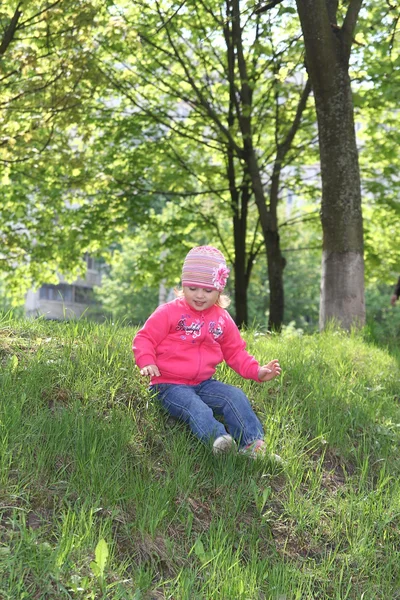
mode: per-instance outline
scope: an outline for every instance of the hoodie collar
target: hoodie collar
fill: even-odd
[[[193,314],[196,315],[201,316],[205,315],[210,314],[215,310],[216,306],[215,304],[212,306],[204,310],[198,311],[189,305],[184,296],[179,299],[181,300],[184,307]]]

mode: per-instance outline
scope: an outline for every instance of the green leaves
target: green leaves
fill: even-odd
[[[0,6],[2,81],[0,92],[0,270],[6,274],[7,289],[22,296],[32,284],[55,280],[58,270],[71,279],[81,272],[81,255],[87,251],[109,257],[109,249],[140,230],[149,247],[135,263],[136,285],[146,286],[160,274],[156,258],[165,246],[174,258],[164,267],[168,282],[175,283],[178,276],[173,266],[179,263],[186,248],[196,242],[213,240],[234,258],[234,226],[241,231],[247,253],[262,243],[249,179],[242,156],[244,146],[251,142],[256,149],[265,194],[270,188],[276,150],[290,132],[305,74],[299,26],[293,3],[282,3],[274,10],[255,16],[252,3],[241,0],[243,52],[247,67],[245,82],[240,79],[237,54],[232,47],[232,15],[219,0],[153,3],[149,1],[105,3],[99,0],[46,3],[42,0],[25,3],[23,13],[18,16],[13,6]],[[366,126],[361,156],[365,185],[371,202],[397,202],[399,184],[396,177],[397,86],[399,58],[394,41],[398,25],[389,6],[369,2],[361,16],[355,44],[352,77],[357,81],[356,100],[358,114]],[[283,161],[291,167],[279,189],[280,198],[285,198],[286,188],[300,197],[319,199],[319,192],[300,174],[302,165],[315,163],[318,157],[310,141],[315,134],[315,113],[309,102],[293,146]],[[251,130],[242,130],[243,121],[251,117]],[[15,28],[9,40],[5,36],[14,18]],[[247,204],[242,202],[245,191],[249,196]]]
[[[98,541],[95,551],[95,561],[90,562],[90,567],[92,571],[95,576],[102,580],[104,576],[105,567],[108,559],[109,553],[108,547],[106,542],[103,538]]]

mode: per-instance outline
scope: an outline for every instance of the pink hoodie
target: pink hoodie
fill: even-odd
[[[134,338],[133,347],[136,363],[140,369],[151,364],[157,365],[161,375],[151,378],[151,384],[166,383],[196,385],[212,377],[218,364],[225,360],[227,364],[244,378],[260,381],[258,377],[259,362],[245,350],[246,345],[235,323],[227,311],[215,305],[204,311],[197,311],[191,308],[184,298],[179,298],[157,308]]]

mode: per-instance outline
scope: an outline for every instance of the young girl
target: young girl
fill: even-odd
[[[223,254],[212,246],[201,246],[192,249],[187,255],[182,268],[182,292],[178,298],[157,308],[134,338],[133,351],[141,374],[151,378],[151,389],[155,392],[163,407],[173,416],[187,423],[194,434],[204,442],[213,442],[213,453],[225,452],[238,444],[239,450],[253,457],[266,454],[263,429],[246,396],[239,388],[223,383],[213,378],[217,365],[225,360],[228,365],[243,377],[260,382],[269,381],[281,373],[279,362],[275,359],[262,367],[245,349],[245,344],[235,323],[225,308],[230,300],[222,294],[229,272]],[[225,425],[215,418],[213,414],[222,415]]]

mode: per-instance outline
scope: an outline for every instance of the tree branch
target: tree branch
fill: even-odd
[[[235,149],[238,155],[242,154],[242,149],[239,147],[229,131],[223,124],[214,108],[206,98],[205,98],[191,74],[191,68],[182,57],[172,38],[168,27],[164,27],[168,38],[169,44],[173,51],[173,54],[169,53],[173,58],[179,62],[185,74],[187,83],[190,85],[197,98],[199,103],[223,135]],[[148,37],[141,34],[141,38],[152,46],[155,46]],[[157,2],[157,11],[161,19],[163,19],[163,15]],[[165,49],[161,51],[165,53]]]
[[[23,13],[19,9],[22,4],[23,3],[19,2],[16,8],[13,16],[9,24],[4,33],[0,46],[0,56],[3,56],[14,38],[15,32],[17,28],[19,19]]]
[[[293,248],[285,248],[284,250],[285,254],[287,252],[295,251],[312,250],[317,250],[321,251],[322,247],[322,245],[318,246],[305,247]]]
[[[327,9],[330,23],[334,28],[337,27],[337,16],[338,4],[338,0],[326,0]]]
[[[283,0],[272,0],[265,5],[255,9],[255,14],[261,14],[270,10],[276,6],[283,2]]]
[[[27,24],[46,12],[47,12],[59,4],[63,0],[56,0],[56,1],[46,7],[25,20],[21,23],[20,28],[24,28]],[[36,24],[38,23],[33,23]]]
[[[319,219],[319,210],[317,210],[312,213],[307,215],[299,215],[288,220],[280,224],[280,227],[295,225],[309,221],[315,220]]]
[[[214,194],[218,194],[222,192],[229,192],[229,189],[210,189],[202,191],[198,191],[186,192],[179,191],[175,192],[159,190],[149,190],[144,188],[140,188],[136,183],[134,184],[115,178],[115,181],[120,184],[127,185],[142,193],[146,193],[148,195],[158,195],[176,197],[192,197],[196,196]]]
[[[0,159],[0,163],[7,165],[9,164],[13,164],[26,162],[32,158],[32,156],[28,156],[20,159]],[[36,151],[36,155],[41,154],[46,150],[50,143],[53,137],[54,130],[54,126],[52,126],[49,135],[47,139],[40,149]]]
[[[291,127],[284,140],[279,146],[285,150],[285,155],[291,146],[296,133],[300,125],[301,119],[306,106],[307,100],[311,91],[311,83],[308,78],[304,87],[297,107],[295,116]]]
[[[165,21],[162,24],[156,31],[156,33],[159,33],[162,29],[166,27],[171,20],[176,16],[181,8],[185,5],[186,1],[187,0],[182,0],[181,4],[178,7],[172,15]]]
[[[183,127],[181,123],[177,123],[172,117],[171,114],[163,113],[159,108],[155,109],[151,109],[147,108],[138,102],[126,88],[111,74],[103,69],[102,66],[98,65],[99,70],[112,84],[120,92],[135,106],[145,115],[159,124],[164,126],[166,130],[171,131],[182,137],[189,139],[206,146],[214,150],[219,150],[219,147],[192,134],[190,129]]]
[[[350,0],[346,15],[342,27],[342,40],[346,55],[349,58],[355,30],[359,13],[360,11],[363,0]]]

